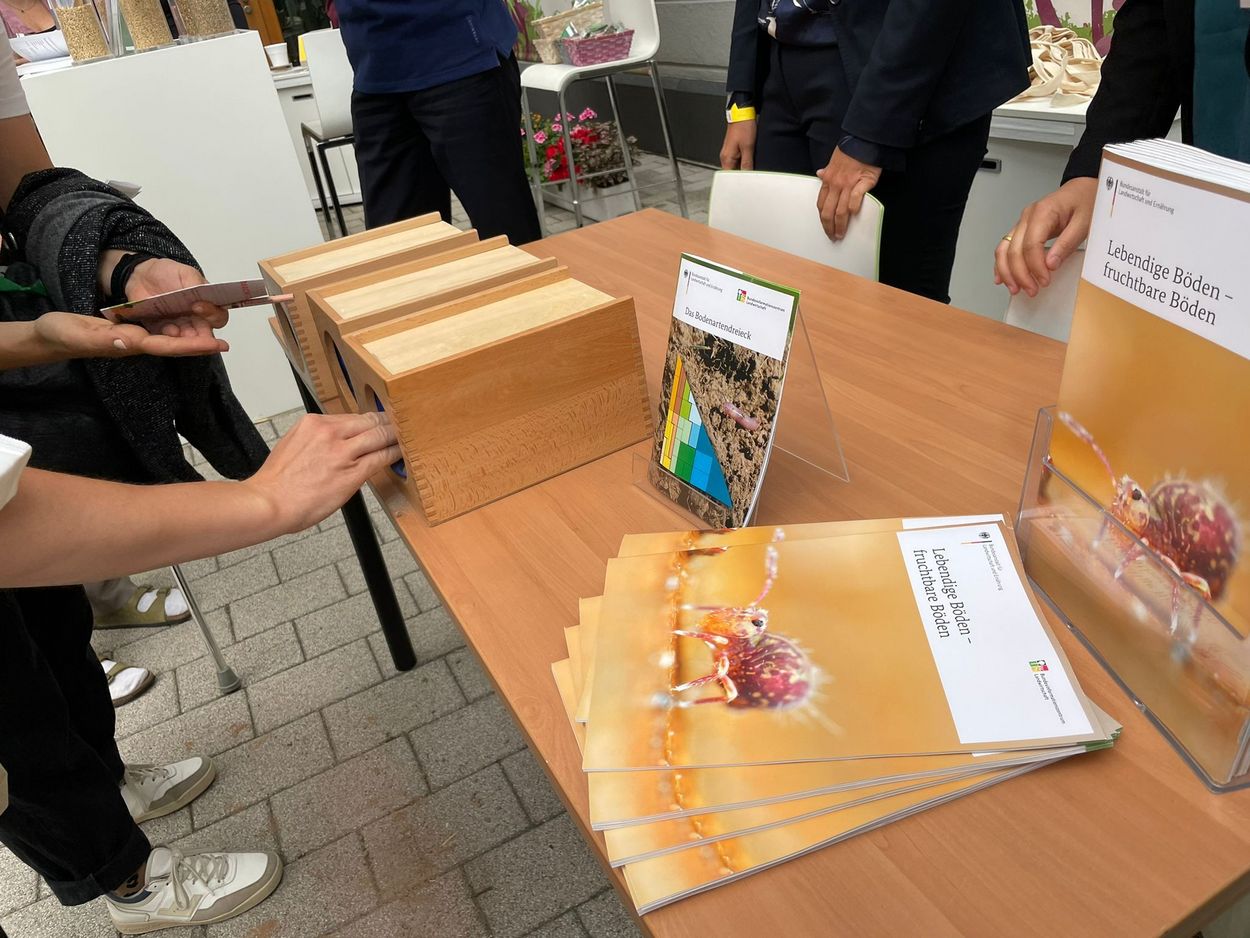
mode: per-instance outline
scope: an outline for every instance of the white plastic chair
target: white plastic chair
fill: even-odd
[[[1084,249],[1079,249],[1067,258],[1057,271],[1053,272],[1049,286],[1039,291],[1037,296],[1031,298],[1023,291],[1011,298],[1004,322],[1064,342],[1068,340],[1071,328],[1077,291],[1084,259]]]
[[[344,217],[326,154],[327,150],[353,144],[354,136],[351,112],[353,73],[340,32],[336,29],[324,29],[306,33],[301,37],[319,117],[317,121],[301,123],[301,130],[323,214],[330,228],[330,218],[325,191],[327,187],[341,235],[347,234]]]
[[[538,207],[540,224],[545,235],[545,224],[542,195],[541,166],[533,140],[533,129],[528,94],[530,90],[548,91],[557,94],[560,115],[568,113],[565,97],[567,89],[576,81],[601,77],[605,80],[625,163],[624,168],[638,208],[641,204],[638,199],[639,188],[634,177],[632,158],[621,123],[614,79],[616,73],[641,67],[648,70],[656,99],[658,115],[682,216],[688,217],[686,197],[672,143],[666,105],[656,59],[660,43],[659,25],[654,0],[610,0],[610,19],[634,30],[630,54],[627,58],[598,65],[581,67],[559,64],[533,64],[521,72],[522,106],[530,154],[531,181]],[[583,217],[577,187],[571,184],[572,206],[577,226],[582,227]],[[567,165],[574,166],[571,138],[564,134]]]
[[[784,173],[737,171],[716,171],[713,177],[708,216],[709,226],[872,280],[878,280],[878,264],[883,212],[882,204],[870,194],[865,197],[860,213],[851,220],[846,237],[836,242],[829,240],[822,226],[815,206],[821,183],[817,177]]]

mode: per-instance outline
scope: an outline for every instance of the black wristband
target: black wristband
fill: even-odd
[[[157,258],[153,255],[141,252],[133,252],[126,254],[118,261],[113,270],[110,281],[109,296],[110,301],[114,303],[121,303],[127,300],[125,288],[136,267],[140,264]]]

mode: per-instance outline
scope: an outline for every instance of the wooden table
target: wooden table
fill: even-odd
[[[653,912],[642,921],[653,936],[926,936],[1189,936],[1250,889],[1250,792],[1212,796],[1075,639],[1052,621],[1088,694],[1126,727],[1115,750],[1076,758]],[[882,286],[654,210],[645,212],[549,238],[526,248],[538,256],[556,256],[577,277],[609,293],[634,296],[655,400],[680,252],[686,251],[801,289],[804,315],[847,457],[852,481],[830,490],[820,520],[1015,511],[1036,411],[1056,399],[1063,354],[1061,344]],[[588,828],[586,787],[578,753],[551,679],[548,665],[567,656],[561,630],[577,620],[577,600],[601,593],[606,563],[625,533],[681,529],[682,517],[633,483],[632,461],[644,446],[628,449],[433,528],[385,476],[373,484],[429,578],[458,622],[578,822],[602,858],[602,841]]]

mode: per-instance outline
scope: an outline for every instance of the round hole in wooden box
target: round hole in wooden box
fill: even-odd
[[[367,398],[372,400],[377,412],[386,413],[386,409],[377,395],[372,388],[366,388],[366,392]],[[391,470],[401,478],[407,479],[406,465],[404,460],[400,459],[391,465]]]
[[[327,357],[331,363],[331,371],[340,393],[346,399],[357,401],[353,384],[344,359],[334,339],[327,332],[324,336],[324,342],[326,347]]]

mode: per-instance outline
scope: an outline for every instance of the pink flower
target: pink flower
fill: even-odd
[[[536,144],[541,145],[545,143],[547,139],[546,133],[540,130],[535,132],[533,139]]]
[[[572,113],[567,113],[566,111],[565,118],[570,123],[574,121],[575,119]]]
[[[597,113],[589,107],[586,107],[581,113],[578,119],[582,121],[592,120],[597,117]]]
[[[557,121],[551,124],[551,131],[554,133],[560,133],[563,129],[563,125]]]

